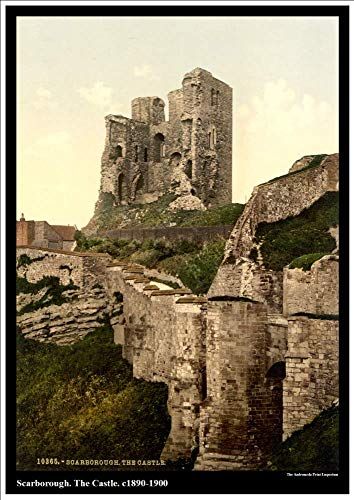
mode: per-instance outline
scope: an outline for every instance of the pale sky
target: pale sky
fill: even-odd
[[[183,75],[196,67],[204,68],[233,88],[233,201],[244,203],[255,185],[287,172],[294,161],[305,155],[338,152],[338,20],[330,17],[218,17],[78,17],[24,17],[18,19],[18,155],[17,218],[23,211],[26,219],[45,220],[53,224],[76,224],[79,228],[85,225],[93,214],[100,183],[100,162],[105,140],[105,114],[120,114],[130,117],[130,104],[133,97],[155,95],[165,100],[167,112],[167,92],[181,87]]]

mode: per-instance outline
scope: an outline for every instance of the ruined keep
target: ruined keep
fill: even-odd
[[[200,208],[226,204],[231,202],[232,188],[232,89],[225,83],[217,79],[209,72],[199,67],[184,75],[181,88],[168,93],[169,111],[169,120],[165,120],[164,101],[158,97],[139,97],[132,100],[132,118],[111,114],[106,117],[106,137],[101,166],[101,183],[99,197],[96,207],[96,212],[108,196],[114,205],[144,204],[154,201],[166,193],[171,192],[181,196],[187,196],[194,201],[193,208]]]

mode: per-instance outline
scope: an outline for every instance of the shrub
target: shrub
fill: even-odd
[[[174,243],[173,247],[176,254],[186,254],[196,252],[201,249],[201,245],[193,241],[185,240],[179,240]]]
[[[158,250],[152,249],[150,250],[143,251],[139,250],[135,252],[131,255],[129,260],[133,262],[144,266],[150,268],[154,267],[161,259],[161,254]]]
[[[325,253],[314,253],[312,254],[307,254],[302,256],[295,259],[289,264],[289,268],[292,269],[297,268],[301,268],[305,271],[309,271],[311,267],[314,262],[320,259],[327,254]]]
[[[25,254],[21,254],[18,259],[17,262],[17,269],[18,269],[23,266],[29,265],[34,262],[38,261],[42,261],[47,255],[48,254],[44,255],[38,257],[32,258]]]
[[[189,259],[185,264],[186,265],[180,267],[178,274],[183,283],[188,287],[196,294],[206,294],[214,278],[223,258],[225,244],[225,240],[220,240],[206,245],[200,252]]]

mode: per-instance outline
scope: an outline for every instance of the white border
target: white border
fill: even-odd
[[[132,5],[140,6],[153,5],[196,6],[200,7],[204,5],[257,6],[326,6],[351,5],[352,1],[296,0],[289,1],[249,0],[196,0],[154,0],[125,0],[121,1],[113,0],[95,0],[91,1],[81,0],[33,0],[29,1],[23,0],[1,0],[0,4],[1,12],[1,145],[0,150],[1,184],[0,188],[1,224],[0,232],[1,236],[1,313],[0,317],[1,331],[1,471],[1,498],[9,497],[15,500],[20,498],[31,499],[38,498],[38,495],[24,494],[9,495],[5,494],[5,441],[6,437],[5,428],[5,368],[6,364],[5,355],[5,215],[5,139],[6,135],[5,128],[5,113],[6,109],[5,90],[5,11],[6,6],[14,5],[19,6],[24,5],[29,6],[44,5],[57,6],[65,5],[82,6],[90,5],[109,6]],[[235,483],[235,494],[229,495],[222,495],[222,498],[231,498],[250,499],[259,495],[253,494],[237,494],[237,483]],[[156,497],[156,495],[123,494],[118,497],[126,499]],[[186,499],[190,495],[182,494],[169,495],[165,494],[157,494],[157,498],[168,498]],[[60,498],[68,499],[88,496],[81,494],[61,494]],[[350,26],[354,27],[354,4],[350,10]],[[354,53],[353,35],[350,31],[350,53]],[[39,494],[39,499],[53,498],[54,494]],[[350,123],[352,123],[353,111],[353,103],[351,99],[350,104]],[[353,232],[350,231],[350,248],[353,248],[354,241]],[[303,495],[286,495],[280,497],[303,498]],[[89,498],[102,498],[102,494],[90,494]],[[350,71],[350,81],[353,86],[353,70],[351,64]],[[103,498],[117,498],[117,495],[103,494]],[[350,176],[350,190],[353,194],[353,176]],[[350,297],[350,310],[354,309],[354,298]],[[191,497],[197,500],[206,496],[197,494]],[[354,466],[351,460],[350,474],[353,478]],[[353,272],[350,274],[350,286],[353,282]],[[219,495],[208,495],[207,498],[217,498]],[[273,497],[273,494],[266,494],[261,497]],[[353,444],[353,433],[352,431],[350,444]],[[352,203],[349,210],[352,216]],[[326,494],[326,498],[335,496]],[[350,259],[353,267],[354,260]],[[354,226],[350,222],[350,229]]]

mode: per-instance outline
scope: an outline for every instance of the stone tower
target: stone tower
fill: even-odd
[[[167,192],[198,197],[206,208],[232,202],[232,89],[225,83],[217,79],[208,71],[197,68],[183,76],[182,88],[168,93],[169,105],[169,121],[165,120],[164,101],[158,97],[137,97],[132,102],[132,119],[117,115],[107,115],[106,120],[106,136],[105,147],[102,157],[100,194],[98,205],[108,194],[116,205],[149,203],[156,200]]]

